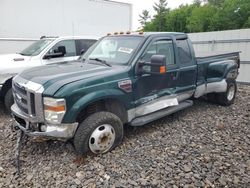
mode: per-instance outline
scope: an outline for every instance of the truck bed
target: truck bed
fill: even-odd
[[[229,71],[232,78],[236,78],[238,74],[238,69],[240,65],[239,52],[229,52],[231,53],[217,54],[213,54],[209,56],[205,56],[205,55],[197,57],[196,58],[198,70],[197,68],[197,82],[196,97],[199,97],[207,93],[211,93],[216,91],[219,92],[224,90],[226,86],[225,76],[229,74]]]
[[[238,59],[239,57],[239,53],[241,52],[229,52],[225,53],[221,52],[196,52],[196,59],[198,64],[203,63],[205,63],[217,61],[228,59],[232,60],[233,59]]]

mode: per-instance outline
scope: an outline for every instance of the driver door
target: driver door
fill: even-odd
[[[151,63],[151,59],[152,55],[164,55],[166,58],[166,72],[162,74],[157,75],[153,74],[146,74],[138,75],[135,85],[135,95],[136,117],[141,116],[160,110],[169,106],[178,105],[177,97],[175,96],[178,79],[178,67],[175,60],[174,45],[172,39],[164,38],[159,38],[154,40],[153,40],[146,50],[142,56],[139,61],[142,62]],[[153,67],[151,66],[144,66],[145,71],[150,72]]]

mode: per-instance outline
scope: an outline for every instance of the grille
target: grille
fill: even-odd
[[[30,92],[28,92],[25,88],[21,86],[16,83],[13,83],[13,88],[12,86],[13,92],[13,94],[14,100],[19,109],[23,111],[25,114],[34,116],[36,115],[35,106],[35,101],[34,94]]]

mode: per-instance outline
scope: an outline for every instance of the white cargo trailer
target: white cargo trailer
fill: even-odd
[[[110,32],[118,31],[130,31],[132,26],[132,5],[130,4],[106,0],[27,0],[23,1],[17,0],[0,0],[0,54],[17,52],[33,42],[43,36],[51,36],[80,35],[103,36]]]

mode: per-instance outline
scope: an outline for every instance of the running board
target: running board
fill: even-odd
[[[132,126],[141,126],[143,125],[151,122],[154,121],[163,117],[171,114],[184,109],[193,105],[193,101],[191,100],[187,100],[182,102],[177,106],[169,107],[165,109],[152,113],[151,114],[142,116],[134,119],[130,124]]]

